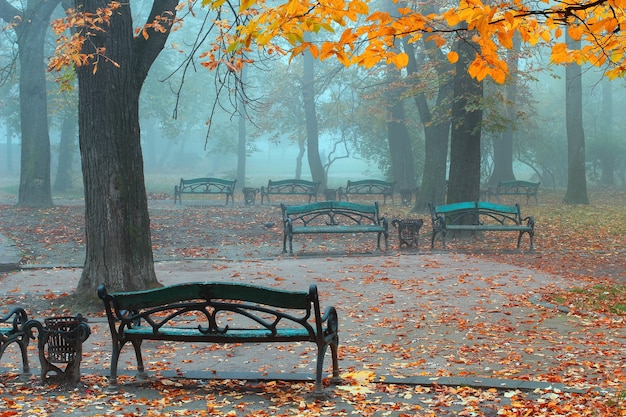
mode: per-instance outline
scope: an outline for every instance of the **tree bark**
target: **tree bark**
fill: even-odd
[[[239,107],[238,124],[238,139],[237,162],[237,189],[242,190],[246,185],[246,154],[247,148],[246,143],[247,139],[246,126],[246,105],[244,95],[243,97],[243,91],[236,94],[240,94],[240,98],[238,102]],[[241,85],[245,87],[247,80],[247,67],[243,66],[241,73]]]
[[[566,192],[564,199],[564,203],[569,204],[589,204],[587,193],[585,165],[585,142],[583,126],[582,103],[582,78],[581,67],[574,63],[566,66],[566,125],[568,144],[568,182]],[[572,41],[569,46],[572,49],[580,49],[580,41]]]
[[[420,189],[413,211],[418,212],[424,211],[429,203],[438,204],[444,204],[446,192],[446,174],[449,138],[450,134],[450,103],[453,91],[453,84],[450,80],[449,74],[451,69],[447,61],[431,42],[425,42],[424,46],[436,62],[437,80],[438,86],[434,106],[430,106],[425,93],[420,93],[414,96],[415,101],[424,131],[425,140],[424,157],[424,165]],[[417,77],[420,72],[413,45],[405,41],[403,46],[409,57],[407,72],[413,77]]]
[[[303,58],[304,62],[302,89],[304,110],[306,125],[307,147],[307,156],[313,181],[320,181],[320,190],[326,189],[327,180],[319,152],[319,132],[317,118],[315,99],[315,73],[314,60],[310,52],[306,51]]]
[[[74,153],[76,149],[76,132],[77,122],[75,113],[69,114],[68,112],[63,119],[61,131],[57,168],[54,186],[54,191],[59,192],[64,192],[72,188],[72,173]]]
[[[393,179],[396,183],[396,190],[412,190],[416,188],[416,181],[414,157],[410,136],[406,124],[406,120],[404,108],[404,101],[402,100],[399,88],[395,82],[399,80],[399,73],[393,68],[388,68],[388,72],[387,79],[389,83],[386,94],[386,104],[388,108],[387,123],[387,130],[391,168]]]
[[[19,51],[19,83],[21,130],[21,164],[18,206],[47,207],[52,205],[50,162],[50,143],[48,119],[46,79],[45,80],[46,69],[44,57],[45,36],[52,13],[61,0],[39,0],[29,1],[23,11],[12,6],[5,0],[0,0],[0,17],[7,22],[16,22],[15,29]]]
[[[503,104],[503,116],[506,118],[508,125],[505,131],[501,133],[499,137],[493,140],[494,161],[493,171],[488,183],[495,186],[500,181],[516,180],[513,169],[513,145],[515,114],[515,105],[517,98],[518,88],[517,84],[518,56],[521,42],[520,38],[517,34],[514,38],[513,49],[509,52],[507,62],[510,74],[509,78],[504,86],[504,96],[505,100]]]
[[[141,88],[151,66],[161,50],[169,34],[170,27],[163,33],[148,29],[149,37],[133,37],[133,22],[129,3],[123,3],[111,16],[110,24],[104,32],[90,32],[88,41],[84,43],[84,53],[92,53],[98,48],[104,48],[107,60],[100,58],[96,72],[92,65],[80,66],[77,71],[79,84],[79,139],[85,190],[86,238],[86,261],[76,293],[84,297],[93,297],[98,284],[105,284],[110,291],[127,291],[155,287],[159,285],[154,271],[149,219],[141,149],[138,105]],[[147,21],[151,22],[158,16],[173,18],[178,0],[155,1]],[[92,13],[109,5],[109,0],[76,0],[77,9]]]
[[[459,56],[456,66],[456,72],[454,78],[454,98],[452,108],[451,148],[450,157],[450,165],[447,203],[452,203],[466,201],[478,201],[480,194],[481,132],[482,112],[480,102],[483,92],[483,83],[472,78],[467,71],[475,50],[468,40],[460,39],[457,42],[457,49]]]

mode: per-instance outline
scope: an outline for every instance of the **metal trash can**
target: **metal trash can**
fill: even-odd
[[[411,247],[415,244],[415,248],[418,248],[418,243],[419,231],[423,224],[423,219],[393,219],[391,223],[398,231],[399,247],[400,249],[404,246]]]
[[[76,383],[80,382],[80,363],[82,359],[82,344],[90,336],[90,329],[85,318],[80,315],[74,316],[53,317],[44,319],[44,323],[34,320],[29,320],[25,325],[30,337],[34,338],[31,328],[37,328],[38,350],[41,367],[41,378],[43,383],[50,379],[54,379],[60,382]],[[54,364],[67,364],[64,370]],[[54,378],[47,377],[50,372],[57,374]]]

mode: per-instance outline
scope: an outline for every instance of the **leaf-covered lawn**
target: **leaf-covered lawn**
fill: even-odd
[[[0,376],[0,417],[14,415],[130,415],[257,415],[296,416],[347,415],[438,416],[442,415],[563,416],[626,416],[626,314],[625,309],[626,233],[626,194],[614,192],[591,194],[591,206],[567,206],[560,203],[559,193],[540,192],[539,205],[522,203],[522,214],[536,217],[535,253],[528,253],[528,238],[524,237],[521,251],[515,250],[515,233],[487,233],[478,239],[449,241],[448,253],[458,253],[459,265],[466,268],[463,259],[495,261],[512,266],[506,276],[478,276],[464,269],[452,279],[443,276],[435,284],[413,276],[397,282],[384,277],[387,271],[399,267],[396,230],[391,230],[390,251],[381,270],[368,265],[347,269],[341,280],[334,281],[338,303],[353,302],[345,315],[340,355],[348,366],[345,385],[333,389],[329,401],[316,401],[307,396],[312,384],[286,382],[190,381],[161,378],[141,391],[106,393],[101,376],[84,375],[82,388],[72,391],[39,386],[35,381],[20,381],[12,374]],[[151,202],[151,218],[155,258],[159,260],[180,259],[260,259],[281,256],[282,234],[279,209],[274,206],[173,205],[171,200]],[[83,208],[78,204],[42,210],[3,206],[0,211],[0,232],[16,241],[32,264],[82,264],[84,249]],[[359,361],[369,364],[367,372],[401,375],[417,371],[439,376],[534,379],[573,386],[597,388],[582,394],[549,390],[533,392],[437,386],[428,387],[379,383],[362,377]],[[375,246],[375,237],[363,236],[299,237],[294,240],[294,250],[317,255],[371,252]],[[516,266],[563,278],[567,284],[533,288],[534,296],[555,309],[532,306],[529,294],[501,291],[503,282],[521,286],[530,278],[516,275]],[[425,256],[416,255],[416,267],[436,270],[437,264],[429,245],[430,220],[427,215],[410,213],[403,207],[387,205],[381,208],[386,217],[423,217],[425,222],[420,234],[420,250]],[[442,293],[458,291],[456,282],[475,282],[473,290],[484,294],[485,303],[465,309],[439,307],[436,302]],[[342,280],[350,280],[353,274],[366,277],[363,286],[373,282],[380,290],[356,296],[342,290]],[[392,336],[386,341],[367,340],[383,331]],[[277,282],[286,279],[275,272],[265,277]],[[237,280],[244,272],[225,271]],[[387,314],[386,319],[371,323],[371,318]],[[556,306],[568,309],[568,315],[556,311]],[[570,325],[570,333],[555,330]],[[87,356],[86,361],[97,362],[101,358]],[[2,301],[10,300],[11,294],[3,294]],[[491,301],[508,293],[504,300]],[[389,360],[377,360],[383,353]],[[460,345],[453,338],[463,337]]]

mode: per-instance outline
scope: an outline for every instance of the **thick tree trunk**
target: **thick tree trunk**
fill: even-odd
[[[564,203],[569,204],[589,204],[587,193],[585,165],[585,143],[583,126],[582,103],[582,78],[581,67],[575,63],[566,66],[566,123],[568,143],[568,182],[566,192],[564,199]],[[576,49],[580,48],[580,41],[571,42],[571,48]]]
[[[426,42],[425,46],[430,52],[437,64],[438,76],[438,82],[437,93],[434,106],[430,107],[424,92],[414,96],[424,131],[425,140],[424,157],[424,165],[420,189],[413,211],[420,212],[426,209],[429,203],[438,204],[444,204],[446,192],[446,174],[450,125],[449,110],[453,89],[453,85],[449,77],[450,68],[445,57],[441,56],[440,51],[434,48],[431,42]],[[418,64],[412,44],[405,42],[404,47],[409,56],[408,73],[413,77],[419,76]]]
[[[309,51],[304,53],[304,64],[302,88],[304,112],[305,114],[307,138],[307,155],[313,181],[320,181],[320,190],[326,189],[327,180],[319,152],[319,134],[315,101],[315,79],[314,60]]]
[[[447,202],[452,203],[464,201],[478,201],[480,193],[481,128],[482,116],[482,110],[479,104],[483,93],[482,83],[470,77],[468,73],[468,67],[475,50],[468,41],[461,39],[457,42],[459,57],[457,62],[454,80],[454,98],[452,108],[452,120],[450,166]]]
[[[93,297],[98,284],[104,284],[112,291],[126,291],[155,287],[159,285],[154,272],[149,219],[141,150],[138,106],[141,87],[150,67],[162,49],[169,32],[163,33],[151,32],[149,38],[133,38],[133,22],[129,3],[124,3],[112,14],[110,24],[105,33],[93,32],[84,48],[103,48],[111,62],[100,59],[96,72],[90,64],[78,68],[79,92],[79,139],[85,188],[86,236],[87,256],[77,291],[83,297]],[[164,17],[172,17],[177,0],[155,2],[148,21],[165,12]],[[109,0],[76,0],[76,7],[87,12],[93,12],[98,8],[108,7]]]

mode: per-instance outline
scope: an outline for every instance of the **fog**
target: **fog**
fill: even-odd
[[[234,179],[237,175],[237,158],[238,122],[242,112],[233,94],[237,89],[233,77],[222,71],[212,73],[197,64],[184,74],[180,68],[181,59],[191,53],[190,40],[198,29],[199,20],[186,22],[182,29],[173,33],[167,47],[158,58],[142,91],[141,109],[142,141],[147,187],[166,192],[181,177],[213,176]],[[319,151],[328,176],[328,187],[343,185],[347,179],[388,178],[390,174],[385,111],[381,104],[380,73],[368,73],[358,68],[337,69],[337,62],[316,63],[317,96],[316,103],[320,138]],[[265,59],[250,67],[245,92],[248,104],[245,109],[247,150],[245,183],[249,186],[261,186],[269,179],[294,178],[297,174],[299,155],[302,163],[300,177],[311,179],[306,153],[302,154],[298,144],[306,140],[301,95],[302,62],[298,59]],[[563,68],[549,66],[547,56],[538,48],[525,52],[520,64],[522,71],[515,107],[516,117],[503,123],[514,128],[514,173],[518,179],[539,180],[548,187],[564,188],[567,180],[567,134],[565,126],[565,85]],[[606,81],[596,69],[583,68],[583,122],[586,144],[587,178],[590,185],[613,185],[624,189],[626,166],[623,162],[626,149],[622,132],[626,126],[623,109],[626,104],[626,85],[623,80]],[[1,89],[3,112],[0,121],[0,173],[4,184],[18,184],[20,165],[20,140],[17,79],[3,83]],[[499,87],[487,82],[485,92],[487,110],[482,134],[483,180],[488,179],[493,163],[492,141],[497,140],[503,128],[495,122],[497,110],[505,100]],[[60,92],[57,84],[48,83],[53,183],[60,155],[61,125],[66,114],[58,110],[60,101],[70,106],[77,103],[76,92]],[[417,182],[421,181],[424,152],[423,128],[413,101],[407,96],[404,105],[406,121],[413,146]],[[10,31],[4,31],[0,45],[1,66],[6,68],[16,51]],[[81,190],[80,159],[75,141],[72,162],[72,190]],[[146,11],[145,2],[138,2],[135,11],[139,22]],[[50,37],[48,47],[51,55],[55,40]],[[226,84],[229,88],[217,95],[218,87]]]

